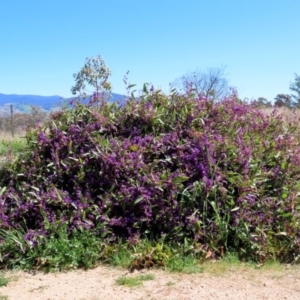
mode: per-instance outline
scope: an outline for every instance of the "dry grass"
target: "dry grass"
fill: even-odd
[[[276,109],[271,107],[272,108],[262,108],[258,109],[260,110],[267,115],[281,115],[285,121],[289,122],[291,121],[295,121],[299,122],[300,120],[300,109],[294,108],[296,109],[290,109],[285,107],[277,108]]]
[[[10,161],[12,162],[15,158],[17,154],[21,152],[24,147],[26,143],[25,138],[24,140],[25,133],[18,133],[13,136],[15,137],[12,137],[11,133],[10,133],[6,131],[0,131],[0,167],[2,167],[6,162]]]
[[[7,142],[18,140],[22,138],[23,136],[24,138],[25,132],[19,132],[14,135],[14,137],[11,136],[13,135],[9,132],[5,131],[0,131],[0,141],[9,141]]]

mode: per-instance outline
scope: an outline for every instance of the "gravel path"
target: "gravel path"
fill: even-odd
[[[239,299],[248,300],[277,299],[300,300],[300,267],[287,268],[282,270],[272,269],[267,270],[259,269],[240,268],[235,270],[228,270],[219,274],[210,274],[209,269],[199,274],[190,274],[170,273],[160,270],[153,270],[130,273],[123,269],[102,266],[86,271],[80,270],[63,273],[54,273],[48,274],[40,273],[32,274],[21,272],[6,272],[4,276],[12,278],[8,285],[0,288],[0,294],[11,300],[78,300],[117,299],[121,300],[152,299],[166,300],[176,299],[180,300],[195,299]],[[117,285],[116,280],[122,276],[138,276],[142,274],[154,274],[154,280],[144,281],[142,286],[132,288]]]

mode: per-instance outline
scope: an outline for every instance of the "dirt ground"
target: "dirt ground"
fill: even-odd
[[[193,274],[170,273],[162,270],[137,271],[130,273],[124,269],[101,266],[94,269],[86,271],[82,270],[45,274],[46,273],[5,272],[4,276],[10,279],[8,285],[0,288],[0,299],[19,300],[56,300],[96,300],[117,299],[121,300],[152,299],[166,300],[175,299],[185,300],[190,299],[247,299],[251,300],[260,299],[283,299],[294,300],[300,300],[300,267],[284,267],[280,269],[260,269],[248,268],[228,269],[211,273],[208,265],[203,273]],[[122,276],[131,277],[136,277],[142,274],[154,274],[154,280],[143,281],[142,286],[133,288],[117,285],[116,280]]]

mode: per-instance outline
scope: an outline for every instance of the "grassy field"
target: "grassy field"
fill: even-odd
[[[22,152],[26,144],[26,142],[24,138],[25,132],[23,133],[18,134],[13,137],[12,137],[10,133],[4,132],[0,132],[0,165],[9,161],[13,161],[18,153]]]

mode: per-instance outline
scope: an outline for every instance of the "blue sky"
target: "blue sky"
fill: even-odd
[[[264,97],[272,101],[278,93],[290,93],[289,84],[294,81],[294,73],[300,74],[299,0],[150,0],[72,0],[12,0],[0,2],[0,93],[11,94],[55,95],[66,97],[71,96],[70,88],[74,85],[73,73],[78,72],[84,64],[85,58],[100,54],[105,60],[107,65],[112,71],[111,82],[115,93],[126,93],[122,77],[129,71],[129,83],[135,83],[141,89],[144,82],[150,82],[167,92],[169,88],[169,83],[190,71],[226,66],[226,74],[230,85],[236,87],[240,96],[250,98]]]

